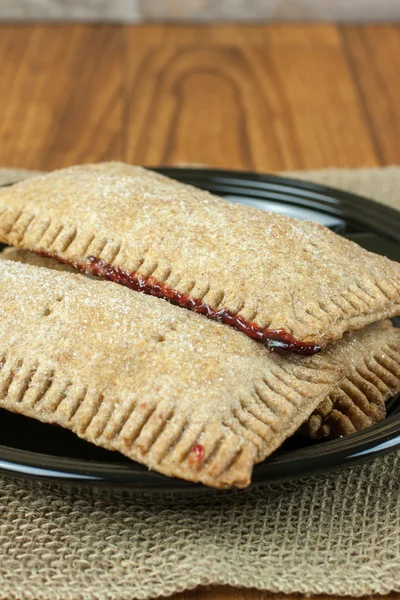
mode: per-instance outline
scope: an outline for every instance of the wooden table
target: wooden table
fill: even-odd
[[[322,168],[330,166],[353,167],[400,163],[400,26],[206,26],[37,26],[0,26],[0,165],[48,169],[81,162],[117,159],[146,165],[194,163],[224,168],[269,171]],[[225,588],[209,588],[174,596],[174,600],[272,600],[266,593]]]

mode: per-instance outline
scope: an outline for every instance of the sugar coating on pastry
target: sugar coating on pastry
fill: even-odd
[[[392,348],[386,346],[386,353],[383,357],[379,353],[383,338],[378,337],[375,356],[358,354],[359,361],[352,365],[350,371],[345,380],[324,399],[300,429],[301,433],[315,440],[331,439],[348,435],[367,428],[384,419],[386,415],[385,402],[400,391],[400,369],[396,346]],[[39,256],[32,252],[10,247],[0,252],[0,258],[49,268],[61,271],[77,272],[75,269],[54,259]],[[398,331],[388,327],[383,330],[386,341],[397,340]]]
[[[0,241],[59,259],[80,269],[146,293],[160,296],[236,328],[266,344],[305,354],[314,352],[329,342],[340,339],[345,332],[360,329],[371,323],[400,313],[400,265],[363,249],[356,244],[337,235],[322,225],[228,202],[207,192],[178,182],[143,168],[116,162],[72,167],[29,179],[0,190]]]
[[[36,266],[64,272],[77,273],[77,269],[71,265],[61,262],[55,258],[48,257],[39,255],[31,251],[9,246],[0,251],[0,259],[13,261]],[[91,275],[85,275],[89,278],[94,279],[99,279],[95,276]]]
[[[339,385],[362,356],[373,361],[376,354],[388,357],[393,350],[400,362],[397,332],[389,322],[374,324],[360,332],[346,335],[339,343],[312,357],[280,356],[232,329],[170,304],[163,300],[137,293],[111,283],[11,261],[0,260],[0,319],[0,407],[49,423],[55,423],[71,430],[84,439],[107,449],[118,451],[158,472],[219,488],[248,486],[254,464],[270,454],[307,419],[317,405]]]
[[[75,273],[77,272],[75,268],[67,264],[59,262],[57,259],[44,257],[27,250],[16,248],[11,246],[3,249],[0,253],[0,258],[4,260],[9,260],[26,264],[34,265],[39,267],[43,267],[54,270]]]

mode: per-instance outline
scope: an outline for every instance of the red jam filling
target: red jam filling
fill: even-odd
[[[200,444],[196,444],[191,450],[191,452],[188,461],[189,465],[192,466],[196,464],[198,465],[202,462],[204,458],[205,450],[204,446]]]
[[[264,329],[255,323],[250,323],[226,309],[214,310],[207,304],[187,294],[182,294],[159,282],[153,276],[147,277],[134,273],[128,273],[119,267],[115,267],[98,258],[90,256],[85,263],[78,264],[70,263],[83,272],[98,276],[127,287],[133,290],[168,300],[175,304],[206,316],[211,319],[228,325],[278,352],[287,353],[297,353],[303,355],[311,355],[320,351],[322,347],[316,344],[304,342],[294,337],[284,329]],[[44,256],[50,256],[64,262],[69,262],[43,252],[39,252]]]

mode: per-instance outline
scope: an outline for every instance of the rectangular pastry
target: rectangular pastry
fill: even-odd
[[[270,454],[307,419],[314,409],[348,377],[356,363],[369,360],[373,372],[384,362],[386,368],[397,375],[400,360],[398,331],[388,322],[374,324],[357,333],[349,334],[320,354],[308,357],[272,353],[232,329],[153,297],[132,293],[122,287],[76,275],[5,260],[0,262],[0,319],[0,407],[70,429],[84,439],[110,450],[115,450],[162,473],[220,488],[233,486],[242,487],[249,485],[253,465]]]
[[[300,429],[301,433],[315,440],[331,439],[351,434],[369,427],[385,418],[386,414],[385,402],[400,391],[400,370],[398,364],[397,349],[387,347],[384,358],[376,351],[376,358],[367,355],[362,357],[354,363],[346,379],[324,399]],[[28,251],[12,247],[8,247],[0,253],[0,258],[62,271],[75,272],[75,269],[54,259],[40,256]],[[390,337],[394,333],[397,337],[397,330],[393,331],[390,326],[386,325],[386,335]]]
[[[105,163],[68,168],[31,179],[0,190],[0,241],[56,258],[85,272],[100,276],[145,293],[161,297],[233,327],[269,346],[310,355],[328,343],[340,339],[345,332],[360,329],[371,323],[400,313],[400,265],[367,251],[318,224],[262,211],[252,207],[230,203],[209,193],[183,184],[142,168],[118,163]]]

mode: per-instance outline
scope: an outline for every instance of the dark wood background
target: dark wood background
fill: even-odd
[[[264,172],[291,169],[315,169],[332,166],[345,167],[373,166],[400,163],[400,25],[346,26],[325,25],[303,26],[212,26],[49,26],[0,26],[0,165],[38,169],[51,169],[75,163],[115,159],[146,165],[200,164],[224,168],[255,170]],[[286,597],[223,587],[214,587],[176,595],[173,600],[278,600]]]

